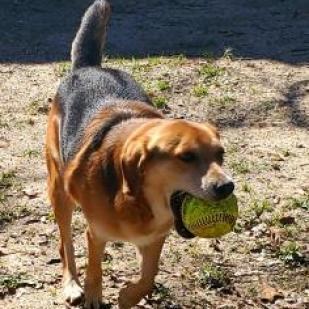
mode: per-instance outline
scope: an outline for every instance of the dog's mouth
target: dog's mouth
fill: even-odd
[[[177,192],[173,193],[170,199],[170,205],[173,212],[174,218],[174,225],[176,230],[178,234],[184,238],[188,239],[193,238],[196,236],[189,231],[188,231],[184,225],[182,219],[182,204],[185,198],[185,197],[189,194],[183,191],[175,191]]]

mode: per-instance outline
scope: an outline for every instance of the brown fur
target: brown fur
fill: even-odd
[[[76,204],[80,204],[88,223],[87,237],[89,262],[86,273],[85,290],[85,308],[98,308],[102,295],[102,274],[100,262],[106,242],[116,240],[130,241],[136,245],[141,258],[141,278],[136,282],[130,284],[120,292],[119,302],[120,308],[129,308],[139,302],[142,297],[151,292],[158,265],[160,254],[165,238],[173,224],[173,216],[169,203],[169,197],[173,191],[187,188],[200,196],[206,194],[201,188],[201,179],[205,179],[204,184],[224,176],[218,154],[222,149],[216,129],[209,125],[198,124],[182,120],[166,120],[158,113],[157,118],[151,119],[141,118],[129,120],[112,129],[96,149],[91,148],[93,138],[100,126],[109,115],[109,111],[99,112],[84,132],[81,147],[73,159],[64,165],[61,159],[59,144],[59,122],[61,115],[56,97],[49,112],[46,143],[46,158],[48,170],[48,191],[60,232],[61,239],[60,250],[63,266],[64,293],[67,303],[74,304],[80,302],[83,292],[77,278],[71,232],[71,223],[72,213]],[[184,153],[194,151],[200,160],[194,163],[189,164],[179,159]],[[149,112],[146,107],[139,110],[141,114]]]

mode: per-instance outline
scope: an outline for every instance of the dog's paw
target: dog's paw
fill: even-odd
[[[120,309],[127,309],[131,308],[137,304],[138,304],[141,299],[145,296],[151,294],[152,290],[152,285],[150,288],[146,285],[139,283],[129,283],[126,287],[121,290],[119,296],[118,300],[119,306]]]
[[[65,301],[68,305],[72,306],[76,306],[82,303],[84,296],[83,290],[79,284],[74,280],[72,279],[64,285],[64,293]]]
[[[85,300],[83,308],[88,309],[100,309],[102,304],[102,297],[98,295],[90,295],[85,294]]]
[[[96,282],[87,282],[87,280],[86,279],[85,286],[85,297],[84,308],[87,309],[98,309],[101,307],[102,303],[102,285],[95,281]]]

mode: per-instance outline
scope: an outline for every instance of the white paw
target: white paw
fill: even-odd
[[[64,292],[65,302],[70,305],[72,306],[76,306],[82,303],[83,297],[84,295],[82,287],[73,279],[64,284]]]

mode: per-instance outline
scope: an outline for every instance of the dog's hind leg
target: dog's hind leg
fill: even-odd
[[[63,280],[65,300],[68,304],[73,305],[80,303],[83,297],[83,291],[78,280],[74,255],[74,250],[72,241],[71,228],[72,215],[75,205],[74,203],[65,191],[62,175],[60,168],[59,141],[59,115],[57,105],[54,101],[49,115],[46,144],[46,158],[48,170],[48,192],[55,216],[56,221],[59,227],[60,235],[60,254],[63,266]]]
[[[59,227],[60,235],[60,254],[63,266],[63,283],[65,300],[68,304],[73,305],[77,305],[82,301],[83,297],[83,291],[78,280],[74,255],[74,249],[72,239],[71,228],[72,214],[74,205],[65,194],[61,188],[57,188],[51,199],[55,215],[56,220]]]

